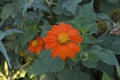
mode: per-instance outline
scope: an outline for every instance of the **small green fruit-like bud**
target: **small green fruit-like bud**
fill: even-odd
[[[84,61],[88,60],[88,54],[86,53],[81,53],[80,58]]]

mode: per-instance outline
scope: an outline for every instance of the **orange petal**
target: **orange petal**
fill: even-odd
[[[73,30],[70,30],[66,33],[70,36],[75,36],[79,34],[79,31],[75,29],[71,29]]]
[[[43,38],[44,42],[48,42],[55,41],[57,40],[57,36],[53,35],[49,35]]]
[[[70,42],[66,45],[75,52],[80,52],[80,47],[76,44],[72,42]]]
[[[47,30],[47,35],[55,35],[57,34],[52,31],[50,29],[48,32]]]
[[[71,59],[75,57],[75,53],[69,48],[68,49],[68,54],[69,52],[68,57],[70,57]]]
[[[53,25],[52,28],[52,32],[58,35],[59,33],[60,35],[60,30],[58,26],[59,25]]]
[[[62,21],[59,25],[60,32],[63,33],[67,33],[67,25],[63,22]]]
[[[41,51],[42,47],[40,46],[36,46],[38,47],[31,47],[30,46],[29,51],[33,53],[37,53]]]
[[[41,51],[41,49],[39,48],[34,48],[34,53],[37,53]]]
[[[72,25],[66,24],[67,32],[71,30],[72,30]]]
[[[57,39],[57,36],[53,35],[48,35],[44,38],[51,39]]]
[[[47,43],[56,42],[58,41],[54,39],[50,39],[45,41]]]
[[[81,43],[82,41],[82,37],[80,36],[70,36],[70,40],[74,41],[72,42]]]
[[[29,44],[28,49],[30,52],[33,52],[34,48],[35,47],[33,47],[30,45]]]
[[[51,43],[46,43],[45,48],[47,50],[51,48],[52,48],[58,44],[57,42],[49,42]]]
[[[37,40],[41,40],[43,39],[39,36],[37,36],[36,38]]]
[[[53,47],[52,50],[52,57],[55,58],[59,55],[60,47],[59,43],[58,45],[55,46],[57,47]]]
[[[63,45],[61,45],[61,47],[59,55],[62,60],[66,60],[67,56],[68,56],[67,53],[68,53],[67,46]]]
[[[33,48],[31,51],[32,53],[36,53],[36,49]]]
[[[40,41],[38,46],[43,47],[44,45],[44,41]]]

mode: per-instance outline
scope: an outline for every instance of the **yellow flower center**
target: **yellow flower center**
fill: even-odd
[[[60,34],[59,34],[57,39],[60,44],[64,44],[68,42],[69,41],[69,37],[66,33],[62,33]]]
[[[32,43],[33,48],[34,47],[38,46],[38,40],[33,40]]]

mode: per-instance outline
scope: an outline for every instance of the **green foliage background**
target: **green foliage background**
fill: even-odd
[[[1,0],[0,3],[0,80],[36,80],[119,80],[120,78],[120,65],[119,67],[120,59],[120,31],[118,36],[115,32],[111,34],[109,32],[113,30],[112,27],[116,27],[112,24],[113,21],[116,25],[120,26],[120,0]],[[57,59],[53,59],[50,54],[50,50],[48,51],[44,50],[39,54],[31,54],[27,49],[28,45],[28,41],[29,41],[39,35],[39,36],[43,37],[46,35],[46,31],[50,29],[53,24],[56,24],[60,22],[64,22],[73,25],[74,28],[80,31],[83,40],[81,44],[80,43],[81,51],[74,59],[68,59],[65,61],[60,60],[59,57]],[[21,50],[23,55],[19,54]]]

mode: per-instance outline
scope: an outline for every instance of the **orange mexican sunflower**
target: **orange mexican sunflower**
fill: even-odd
[[[41,52],[42,48],[44,44],[44,43],[43,39],[38,36],[34,39],[29,41],[29,43],[28,50],[33,53],[37,53]]]
[[[82,38],[83,37],[79,36],[79,31],[75,29],[72,28],[72,25],[67,24],[63,22],[61,22],[61,23],[57,25],[53,25],[51,30],[48,31],[46,36],[43,38],[45,39],[43,39],[46,44],[45,45],[45,49],[52,49],[52,53],[51,54],[53,58],[56,58],[58,55],[62,60],[66,60],[67,57],[68,59],[68,57],[72,59],[73,58],[74,58],[76,53],[80,52],[80,47],[78,45],[80,42],[81,44]]]

